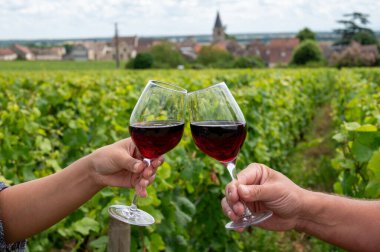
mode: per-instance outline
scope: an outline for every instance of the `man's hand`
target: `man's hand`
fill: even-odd
[[[233,221],[237,221],[244,212],[243,200],[252,213],[270,209],[274,213],[272,217],[258,225],[264,229],[282,231],[293,229],[297,224],[302,205],[302,200],[305,190],[296,185],[292,181],[282,174],[261,164],[254,163],[250,165],[238,174],[238,180],[232,182],[226,186],[226,195],[222,200],[222,207],[225,214]]]

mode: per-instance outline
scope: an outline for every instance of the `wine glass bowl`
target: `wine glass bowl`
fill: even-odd
[[[171,84],[154,80],[150,80],[141,95],[131,115],[130,120],[129,131],[132,139],[148,166],[151,164],[151,160],[159,157],[174,148],[180,141],[182,137],[184,129],[184,121],[187,90],[186,90]],[[117,205],[113,205],[109,207],[109,212],[111,216],[119,220],[130,224],[144,226],[150,225],[154,223],[154,218],[149,214],[137,208],[137,196],[135,193],[131,206]]]
[[[190,127],[193,139],[198,148],[207,155],[219,161],[226,166],[232,179],[236,180],[235,168],[236,160],[247,134],[247,125],[244,116],[234,98],[225,83],[220,83],[210,87],[192,92],[188,94],[188,100],[190,111]],[[245,212],[241,219],[235,222],[229,222],[226,226],[227,229],[235,229],[242,228],[259,223],[267,219],[272,215],[272,211],[265,211],[258,213],[251,213],[247,207],[245,207]]]
[[[140,152],[145,159],[152,159],[157,158],[174,148],[179,142],[182,136],[184,128],[184,123],[179,121],[151,121],[149,122],[137,123],[129,126],[129,131],[134,142],[138,148]]]
[[[190,125],[192,133],[193,138],[195,143],[204,153],[213,158],[223,163],[233,162],[235,160],[246,137],[247,131],[245,122],[240,122],[217,120],[212,121],[208,121],[194,122]]]

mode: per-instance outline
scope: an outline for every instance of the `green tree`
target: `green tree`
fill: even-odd
[[[200,51],[198,55],[197,62],[205,66],[214,67],[225,68],[232,67],[233,57],[230,53],[226,51],[213,46],[203,46]]]
[[[176,48],[175,45],[169,42],[163,42],[159,44],[152,47],[149,51],[153,58],[153,67],[158,68],[175,68],[179,65],[183,65],[185,62],[184,58]]]
[[[233,63],[233,67],[236,68],[261,68],[265,66],[264,62],[260,59],[256,57],[240,57],[236,59],[235,59]]]
[[[309,63],[321,63],[323,59],[322,53],[320,48],[316,42],[312,40],[304,40],[294,51],[292,57],[291,63],[297,65],[305,65]]]
[[[66,54],[70,54],[74,46],[70,44],[64,44],[65,52]]]
[[[333,30],[340,35],[340,39],[334,43],[337,45],[348,45],[354,40],[360,43],[365,45],[372,44],[379,46],[375,33],[365,25],[370,24],[369,19],[369,15],[357,12],[352,13],[343,15],[348,18],[346,19],[338,20],[338,23],[343,25],[344,28]]]
[[[145,69],[150,68],[153,66],[153,58],[151,54],[147,53],[138,53],[134,59],[129,62],[128,61],[127,68],[141,69]]]
[[[374,34],[367,31],[360,31],[353,36],[353,40],[357,41],[358,42],[363,45],[377,45],[378,43],[376,36]]]
[[[298,32],[296,36],[301,42],[309,39],[310,40],[316,40],[316,34],[308,28],[306,26],[305,28]]]

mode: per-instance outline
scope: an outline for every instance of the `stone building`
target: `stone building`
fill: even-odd
[[[35,56],[35,60],[48,60],[55,61],[62,60],[66,52],[64,47],[52,47],[50,48],[32,48],[30,49],[34,55]]]

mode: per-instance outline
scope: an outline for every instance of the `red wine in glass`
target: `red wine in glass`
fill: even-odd
[[[223,121],[200,121],[190,123],[191,130],[193,138],[195,143],[204,153],[217,160],[226,163],[235,160],[241,148],[246,137],[247,131],[245,122]]]
[[[184,128],[184,122],[176,121],[151,121],[147,122],[143,122],[134,124],[129,126],[129,131],[134,142],[138,148],[141,154],[146,158],[152,159],[157,158],[162,155],[174,148],[180,141],[183,134]]]
[[[228,170],[230,175],[233,180],[237,179],[235,174],[236,160],[247,134],[246,122],[244,116],[234,98],[225,83],[220,83],[209,87],[195,91],[188,94],[188,98],[190,110],[190,126],[193,138],[195,143],[201,151],[224,164]],[[273,213],[270,211],[265,211],[254,213],[250,212],[246,206],[244,214],[238,221],[226,223],[226,229],[235,229],[242,228],[257,224],[271,217]]]
[[[186,100],[187,90],[181,88],[171,84],[152,80],[148,83],[134,108],[130,118],[129,132],[133,141],[143,157],[144,162],[149,166],[152,160],[164,154],[174,148],[180,142],[184,129],[184,121]],[[108,210],[111,216],[123,222],[135,225],[146,226],[153,224],[155,220],[150,214],[142,210],[137,207],[137,196],[135,192],[131,206],[119,205],[111,205]]]

